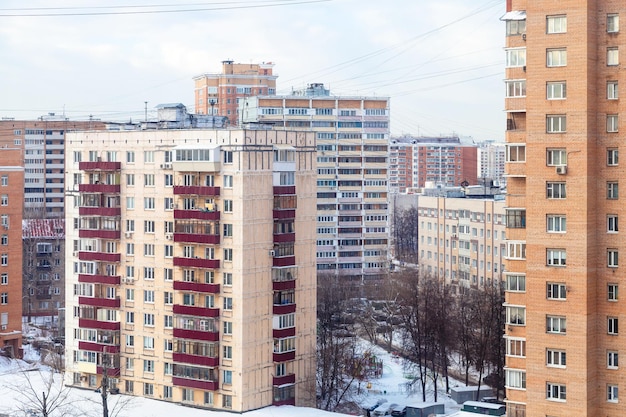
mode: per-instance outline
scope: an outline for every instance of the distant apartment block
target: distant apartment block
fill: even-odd
[[[505,166],[505,144],[492,141],[487,141],[478,144],[478,178],[490,179],[500,184],[503,183]]]
[[[268,96],[250,97],[243,100],[240,107],[241,123],[269,125],[275,130],[297,131],[302,136],[306,130],[315,132],[317,144],[317,267],[320,272],[333,273],[358,282],[364,280],[381,278],[387,271],[389,236],[387,182],[389,127],[389,99],[382,97],[347,97],[333,96],[320,82],[287,96]]]
[[[456,137],[420,137],[404,136],[391,138],[389,149],[389,188],[391,193],[403,193],[413,188],[422,188],[432,184],[443,186],[450,186],[473,185],[477,184],[477,146],[473,143],[467,143]]]

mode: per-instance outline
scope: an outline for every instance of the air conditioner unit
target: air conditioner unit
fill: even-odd
[[[173,240],[173,234],[171,233],[166,233],[165,236],[166,240]]]
[[[129,284],[133,284],[134,282],[134,278],[132,277],[124,277],[122,281],[123,281],[123,283]]]
[[[159,166],[163,169],[172,169],[172,164],[170,163],[164,163],[166,164],[162,164]]]
[[[567,174],[567,166],[563,165],[561,166],[557,166],[556,169],[556,173],[560,175],[564,175]]]
[[[133,232],[126,232],[125,235],[126,238],[132,238],[133,234]]]
[[[275,257],[275,254],[276,256],[275,250],[270,250],[269,252],[269,256],[271,257]]]
[[[1,330],[7,330],[7,325],[2,325],[1,328]]]

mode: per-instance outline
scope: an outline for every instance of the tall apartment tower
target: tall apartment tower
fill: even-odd
[[[507,157],[506,172],[508,184],[507,213],[506,312],[506,394],[508,416],[622,416],[626,414],[626,373],[618,358],[625,355],[623,338],[626,309],[619,295],[624,266],[619,263],[619,253],[624,246],[617,220],[626,212],[618,189],[624,173],[617,155],[623,146],[619,85],[626,85],[626,77],[621,69],[626,44],[619,26],[620,17],[626,16],[626,2],[605,0],[583,1],[509,0],[503,20],[506,24],[506,65]]]
[[[224,60],[222,64],[222,73],[206,73],[193,77],[195,85],[194,91],[195,113],[200,114],[217,115],[227,117],[231,125],[237,125],[239,121],[238,114],[238,104],[242,98],[257,95],[276,95],[276,80],[278,76],[273,74],[274,63],[247,64],[235,63],[231,60]]]
[[[315,132],[317,147],[317,269],[321,272],[339,275],[350,281],[361,282],[380,279],[388,270],[389,228],[388,224],[387,173],[389,130],[389,99],[382,97],[367,97],[333,96],[321,83],[314,83],[306,89],[287,96],[263,96],[246,98],[241,104],[241,123],[258,123],[272,125],[274,130],[310,130]]]
[[[76,181],[76,191],[66,206],[67,241],[66,258],[67,283],[66,352],[67,384],[84,387],[97,388],[106,369],[112,390],[207,408],[242,412],[272,405],[315,405],[316,288],[315,261],[315,141],[313,133],[238,130],[165,130],[74,133],[67,136],[67,181]]]
[[[491,141],[486,141],[479,144],[477,157],[478,165],[477,171],[479,179],[480,178],[493,180],[502,183],[505,165],[505,148],[504,143],[502,143]]]

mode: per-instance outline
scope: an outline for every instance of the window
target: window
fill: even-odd
[[[526,20],[522,19],[524,20],[507,20],[506,23],[506,35],[509,36],[518,35],[522,34],[526,32]]]
[[[232,371],[230,370],[224,370],[223,373],[223,383],[226,384],[232,384]]]
[[[233,249],[231,248],[224,248],[224,261],[228,261],[232,262],[233,260]]]
[[[209,391],[205,392],[204,393],[204,403],[208,405],[209,404],[213,404],[214,398],[214,393]]]
[[[233,279],[232,277],[232,273],[228,273],[226,271],[223,275],[223,285],[226,286],[232,286]]]
[[[224,237],[232,237],[233,235],[233,225],[231,224],[223,224],[223,229]]]
[[[565,300],[567,291],[565,283],[547,283],[547,298],[551,300]]]
[[[173,257],[174,252],[174,248],[173,245],[164,245],[164,255],[166,258],[170,258]]]
[[[133,197],[126,197],[126,201],[127,209],[134,209],[135,207],[135,198]]]
[[[155,248],[154,244],[144,244],[144,256],[146,256],[153,257],[155,254]]]
[[[562,182],[548,182],[546,185],[546,194],[548,199],[566,199],[566,183]]]
[[[144,303],[154,303],[155,301],[155,294],[153,290],[144,290]]]
[[[619,65],[619,51],[617,47],[608,47],[607,50],[607,66],[615,66]]]
[[[525,292],[525,274],[506,274],[506,291],[513,292]]]
[[[0,255],[0,265],[5,266],[9,265],[8,264],[8,258],[9,260],[8,254],[4,253]]]
[[[134,323],[134,312],[130,311],[126,311],[126,323],[130,324]],[[134,293],[133,295],[133,301],[134,299]]]
[[[2,175],[0,178],[0,186],[8,186],[8,176],[6,175]]]
[[[232,335],[232,322],[226,321],[224,321],[223,324],[223,334],[226,335]]]
[[[164,200],[164,209],[166,210],[170,210],[174,209],[174,202],[172,197],[165,197]]]
[[[231,200],[224,200],[224,212],[227,213],[232,213],[233,209],[233,201]]]
[[[548,82],[546,86],[547,86],[547,100],[557,100],[566,98],[566,81],[561,81],[559,82]]]
[[[618,250],[616,249],[608,249],[607,252],[607,266],[615,268],[618,267]]]
[[[566,334],[566,318],[561,316],[546,316],[546,332],[551,333]]]
[[[547,233],[566,233],[566,215],[547,215]]]
[[[618,199],[619,195],[618,186],[618,182],[607,182],[607,199]]]
[[[607,368],[612,369],[618,369],[619,364],[618,361],[618,352],[616,351],[608,351],[607,354]]]
[[[560,48],[556,49],[547,49],[547,56],[546,63],[547,67],[557,67],[566,66],[567,62],[567,52],[565,48]]]
[[[150,397],[154,395],[154,385],[151,383],[144,383],[144,395],[146,396],[150,396]]]
[[[226,310],[232,310],[233,306],[233,301],[231,297],[224,297],[223,302],[223,309]]]
[[[194,400],[194,392],[192,389],[184,388],[182,390],[182,401],[187,402],[193,402]]]
[[[618,386],[616,385],[608,384],[607,387],[607,400],[608,402],[617,403],[618,401]]]
[[[508,356],[525,357],[526,355],[525,348],[526,344],[525,339],[505,338],[506,344],[506,355]]]
[[[166,399],[172,399],[173,395],[173,388],[170,386],[164,386],[163,389],[163,397]]]
[[[0,294],[0,304],[5,305],[9,304],[8,303],[8,292],[4,292]]]
[[[144,162],[149,163],[154,163],[154,151],[144,151]]]
[[[506,56],[505,66],[508,68],[517,67],[522,67],[526,65],[526,48],[513,48],[505,50]]]
[[[610,33],[615,33],[619,32],[619,15],[617,14],[608,14],[607,17],[607,32]]]
[[[618,299],[618,284],[614,283],[609,283],[607,289],[607,297],[609,301],[617,301]]]
[[[155,223],[156,222],[147,220],[145,221],[144,222],[144,233],[155,233]]]
[[[507,241],[507,253],[506,258],[511,259],[515,259],[522,260],[526,259],[526,243],[518,241]]]
[[[566,365],[566,352],[561,350],[546,349],[546,362],[547,366],[556,367],[560,367],[564,368]]]
[[[154,326],[155,324],[155,318],[154,314],[148,313],[144,313],[144,325],[147,326]]]
[[[223,184],[224,188],[233,188],[233,176],[231,175],[224,175],[223,178]]]
[[[506,90],[506,98],[522,97],[526,97],[526,80],[505,80]]]
[[[222,395],[222,407],[224,408],[228,408],[228,409],[232,408],[232,396],[230,395]]]
[[[232,359],[232,346],[224,345],[223,348],[223,358],[226,359]]]
[[[279,175],[279,184],[282,186],[290,186],[295,185],[295,172],[280,172]]]
[[[547,391],[547,399],[549,400],[566,401],[566,386],[562,384],[557,384],[548,382],[546,385]]]
[[[143,345],[144,349],[154,350],[154,339],[153,337],[145,336],[143,337],[144,341]]]
[[[566,115],[546,115],[546,129],[547,133],[561,133],[566,132]]]
[[[144,197],[144,209],[149,210],[154,210],[155,208],[155,198],[153,197]]]
[[[547,16],[547,34],[566,33],[567,31],[567,19],[565,15],[560,15],[556,16]]]
[[[607,99],[612,100],[616,100],[619,98],[618,91],[618,81],[607,81]]]
[[[507,324],[514,325],[525,325],[525,307],[519,306],[506,306],[506,320]]]
[[[611,148],[613,149],[607,149],[607,165],[610,166],[617,166],[618,164],[618,149],[617,149]]]
[[[616,317],[608,317],[607,320],[607,333],[613,335],[617,335],[618,333],[618,318]]]
[[[171,268],[164,268],[164,280],[167,281],[172,281],[173,279],[173,269]]]
[[[223,163],[226,164],[232,164],[233,162],[233,152],[231,151],[224,151],[223,156]]]
[[[2,273],[0,276],[0,285],[8,285],[8,274],[6,273]]]
[[[526,209],[515,209],[509,208],[511,209],[506,209],[506,228],[526,228]]]
[[[547,166],[560,166],[567,165],[567,154],[566,149],[560,148],[554,149],[546,149],[546,162]]]
[[[546,250],[547,258],[547,262],[546,260],[548,266],[566,266],[566,249],[553,249],[551,248]]]
[[[618,132],[618,115],[614,114],[612,115],[607,115],[606,118],[606,128],[608,133],[613,133]]]
[[[506,144],[506,162],[526,162],[526,153],[525,155],[526,146],[522,144]]]
[[[505,372],[505,387],[513,389],[526,389],[526,372],[522,370],[506,369]]]

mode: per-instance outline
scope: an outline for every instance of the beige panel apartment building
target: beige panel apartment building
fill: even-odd
[[[345,97],[333,96],[322,84],[316,83],[303,90],[288,96],[265,96],[245,98],[241,104],[241,123],[258,123],[272,125],[275,130],[294,129],[315,132],[317,147],[317,267],[320,272],[336,274],[358,283],[369,280],[379,279],[387,272],[389,239],[387,182],[389,127],[389,99],[382,97]]]
[[[626,310],[619,294],[624,271],[618,255],[624,246],[617,222],[624,209],[619,191],[624,169],[617,156],[624,143],[620,131],[624,130],[620,92],[626,83],[622,69],[626,44],[619,22],[626,17],[626,2],[605,0],[583,1],[509,0],[503,20],[506,24],[506,64],[507,158],[506,171],[508,186],[507,208],[506,319],[506,395],[508,416],[626,416],[626,375],[618,357],[624,356],[623,326]]]
[[[241,412],[271,405],[315,405],[316,287],[315,262],[316,143],[312,133],[240,130],[206,130],[194,129],[73,133],[68,135],[67,146],[68,159],[66,180],[77,189],[66,205],[67,243],[66,259],[67,285],[66,382],[75,386],[96,388],[105,369],[111,380],[111,388],[126,393],[208,408]]]

